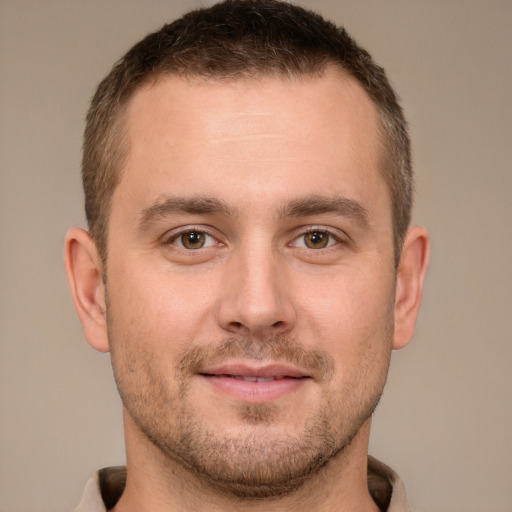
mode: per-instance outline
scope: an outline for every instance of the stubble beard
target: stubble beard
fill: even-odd
[[[300,432],[291,433],[279,428],[280,410],[276,404],[241,404],[237,412],[240,422],[247,425],[247,429],[235,435],[221,434],[213,430],[193,406],[190,399],[190,378],[206,362],[232,355],[242,356],[250,359],[280,361],[299,363],[314,374],[323,375],[326,382],[332,378],[334,363],[326,353],[306,349],[285,337],[276,337],[264,343],[257,343],[250,339],[232,337],[216,347],[195,347],[184,354],[176,372],[180,390],[174,397],[168,394],[154,357],[144,348],[144,344],[130,343],[118,354],[116,341],[109,331],[112,348],[112,362],[117,385],[125,407],[139,430],[172,465],[177,463],[192,473],[199,482],[205,483],[216,492],[246,500],[277,498],[293,493],[331,461],[341,455],[365,422],[370,418],[380,398],[387,372],[387,365],[372,389],[363,389],[355,383],[350,383],[336,396],[327,396],[315,413],[305,420]]]

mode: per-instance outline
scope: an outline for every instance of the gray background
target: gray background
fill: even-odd
[[[503,512],[511,510],[512,405],[510,319],[512,312],[511,110],[512,2],[496,0],[328,0],[300,2],[345,26],[385,66],[402,99],[411,124],[418,181],[415,220],[429,227],[433,242],[433,258],[415,342],[394,356],[388,386],[375,418],[370,451],[396,468],[406,482],[412,505],[419,510],[445,512]],[[67,289],[62,262],[62,241],[67,228],[83,222],[79,165],[83,118],[94,87],[118,57],[147,32],[200,3],[193,1],[111,1],[0,0],[0,302],[0,512],[49,512],[70,510],[77,504],[87,477],[99,467],[124,462],[120,404],[110,372],[108,355],[96,353],[86,345]]]

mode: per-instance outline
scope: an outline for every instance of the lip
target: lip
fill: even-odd
[[[212,368],[208,368],[198,373],[202,378],[217,390],[238,401],[253,403],[262,403],[271,402],[297,391],[309,381],[311,377],[296,367],[283,364],[273,364],[261,366],[242,364],[225,364]]]

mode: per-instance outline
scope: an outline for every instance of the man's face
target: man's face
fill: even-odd
[[[127,414],[127,428],[170,460],[176,461],[218,486],[241,496],[266,496],[289,491],[343,450],[369,418],[385,382],[393,340],[394,287],[392,228],[389,192],[378,169],[379,147],[376,109],[361,88],[352,80],[330,70],[323,76],[290,80],[273,76],[231,83],[190,81],[169,77],[139,91],[129,103],[126,120],[130,147],[122,179],[113,196],[108,238],[107,291],[109,337],[115,375]]]

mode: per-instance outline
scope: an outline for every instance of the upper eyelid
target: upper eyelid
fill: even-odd
[[[336,232],[331,228],[327,228],[318,226],[314,226],[312,227],[308,227],[304,233],[321,232],[334,236],[337,236],[337,229]]]
[[[316,231],[325,233],[341,241],[344,239],[350,239],[349,235],[344,231],[338,228],[331,227],[322,225],[309,225],[307,226],[303,226],[294,230],[293,239]]]
[[[344,242],[343,237],[340,236],[332,232],[327,230],[317,229],[311,229],[300,233],[292,238],[290,244],[293,244],[295,241],[308,234],[318,232],[324,233],[339,243],[343,243]],[[327,249],[333,246],[329,246],[322,249]]]
[[[208,226],[196,226],[192,225],[190,226],[184,226],[166,231],[160,238],[161,240],[169,242],[175,239],[181,235],[185,233],[192,232],[200,232],[212,237],[217,240],[220,239],[218,235],[212,232],[214,229]]]

